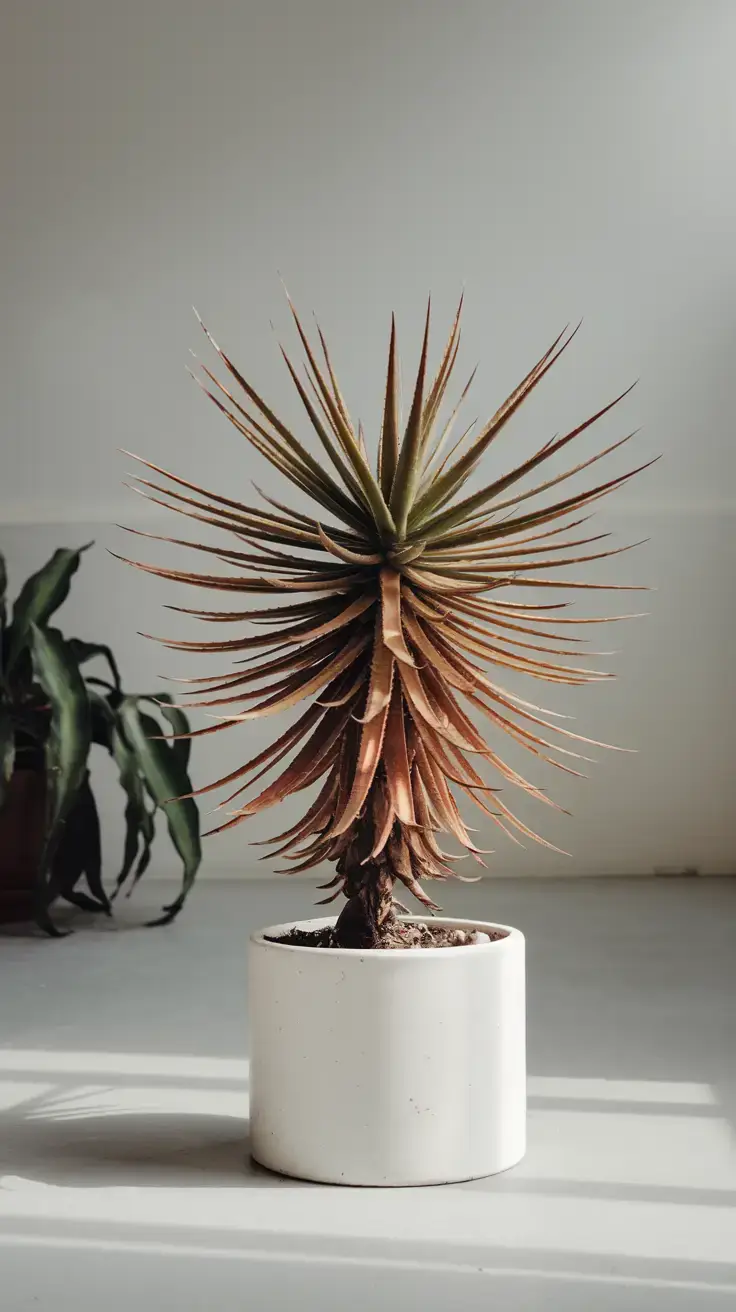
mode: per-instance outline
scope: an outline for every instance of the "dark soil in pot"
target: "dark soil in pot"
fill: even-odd
[[[437,948],[466,946],[499,940],[507,936],[504,931],[479,929],[475,931],[417,921],[409,922],[396,920],[377,946],[384,950],[400,950],[420,948]],[[307,931],[293,929],[281,936],[267,940],[290,946],[325,948],[339,947],[332,927],[328,926],[319,930]]]

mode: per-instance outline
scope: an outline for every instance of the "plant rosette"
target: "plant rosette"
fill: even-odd
[[[483,868],[487,854],[460,809],[478,808],[485,832],[555,849],[518,811],[514,799],[562,810],[529,771],[542,763],[579,777],[600,742],[571,730],[568,719],[517,692],[517,676],[567,688],[611,679],[585,644],[590,624],[614,622],[629,614],[569,615],[559,592],[624,592],[634,585],[580,579],[580,567],[626,551],[589,527],[590,508],[647,466],[599,474],[597,464],[634,437],[629,432],[587,452],[580,440],[622,400],[629,388],[582,421],[482,478],[482,461],[497,451],[513,416],[569,347],[578,329],[559,335],[484,425],[457,421],[473,375],[454,404],[445,404],[460,348],[461,301],[434,371],[429,367],[429,306],[406,418],[401,420],[397,334],[392,318],[381,426],[372,453],[362,426],[350,416],[322,330],[310,337],[289,303],[304,354],[303,369],[283,355],[308,421],[313,449],[275,413],[205,329],[228,378],[223,382],[205,365],[197,381],[243,439],[300,494],[299,509],[258,490],[258,503],[242,503],[143,460],[137,490],[157,503],[226,534],[217,544],[163,537],[204,557],[203,570],[129,562],[165,580],[220,594],[221,609],[172,608],[216,635],[159,638],[171,650],[230,658],[229,670],[188,678],[185,706],[209,717],[192,735],[220,733],[290,710],[297,717],[251,758],[198,791],[222,790],[220,833],[298,794],[308,794],[302,814],[269,840],[292,874],[331,865],[324,902],[346,898],[336,921],[314,926],[255,935],[250,954],[254,1155],[284,1173],[343,1183],[402,1184],[462,1179],[504,1170],[524,1151],[524,944],[519,931],[431,920],[432,930],[408,927],[398,895],[415,897],[427,914],[441,911],[427,886],[463,876],[455,864],[464,856]],[[530,770],[506,759],[507,741],[529,754]]]

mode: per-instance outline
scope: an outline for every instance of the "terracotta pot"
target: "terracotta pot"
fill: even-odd
[[[433,924],[504,933],[502,938],[480,945],[399,950],[352,950],[304,947],[269,941],[295,926],[281,925],[251,936],[249,956],[251,1151],[257,1162],[280,1173],[333,1184],[379,1186],[426,1185],[467,1179],[505,1171],[524,1155],[526,1122],[524,937],[514,928],[438,918]],[[317,930],[333,920],[301,921],[295,928]]]
[[[33,770],[17,770],[11,778],[5,802],[0,812],[0,923],[10,923],[29,919],[33,916],[34,884],[42,847],[45,817],[46,781],[44,772]]]

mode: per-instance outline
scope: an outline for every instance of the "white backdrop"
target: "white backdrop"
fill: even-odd
[[[640,873],[671,864],[732,873],[736,848],[731,790],[734,713],[734,415],[732,383],[736,281],[736,94],[733,77],[736,7],[731,0],[515,0],[371,0],[270,0],[262,3],[174,0],[26,0],[7,5],[0,21],[0,278],[2,282],[0,537],[16,584],[56,546],[96,538],[101,546],[85,560],[64,618],[65,628],[113,643],[130,686],[155,686],[157,673],[199,673],[136,637],[138,629],[184,633],[159,607],[164,600],[193,604],[110,560],[102,548],[121,545],[114,522],[143,523],[141,505],[120,486],[127,464],[115,449],[127,446],[229,495],[276,482],[186,379],[189,346],[201,349],[191,301],[277,407],[297,416],[269,323],[289,332],[277,269],[306,313],[315,308],[330,333],[349,403],[375,433],[390,311],[396,309],[407,369],[415,366],[424,297],[431,289],[439,318],[448,318],[461,286],[467,289],[464,360],[481,364],[468,417],[493,410],[566,321],[586,317],[577,342],[498,447],[504,462],[580,419],[639,375],[640,386],[600,431],[601,443],[642,424],[633,458],[666,457],[601,511],[601,524],[626,541],[651,536],[651,544],[607,568],[611,577],[654,584],[658,591],[605,601],[611,609],[650,609],[650,618],[600,631],[597,646],[624,648],[612,661],[620,681],[560,696],[545,689],[548,706],[577,714],[582,732],[639,748],[637,757],[603,756],[587,783],[534,771],[575,818],[521,810],[573,858],[498,843],[493,868],[502,873]],[[206,863],[212,872],[263,873],[245,840],[287,825],[288,813],[209,844]],[[229,769],[264,737],[260,725],[203,740],[194,760],[199,782]],[[112,863],[119,834],[117,786],[103,764],[100,782]],[[187,524],[172,517],[152,530],[188,536]],[[162,843],[158,869],[173,869]]]

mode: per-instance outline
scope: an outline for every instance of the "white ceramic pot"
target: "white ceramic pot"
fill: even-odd
[[[257,1163],[291,1176],[344,1185],[395,1186],[435,1184],[481,1177],[508,1169],[524,1156],[526,1124],[525,1021],[525,942],[518,929],[439,917],[432,924],[505,933],[497,941],[452,948],[365,951],[296,947],[268,941],[296,926],[279,925],[252,935],[249,957],[249,997],[251,1069],[251,1152]],[[298,929],[318,929],[335,921],[324,919],[297,922]]]

